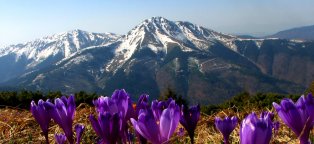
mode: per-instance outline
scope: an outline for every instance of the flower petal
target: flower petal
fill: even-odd
[[[162,142],[165,142],[165,140],[169,140],[178,125],[180,118],[180,107],[176,105],[174,99],[169,105],[169,107],[162,112],[162,114],[160,118],[160,124],[159,129],[160,127],[160,133],[162,137]]]

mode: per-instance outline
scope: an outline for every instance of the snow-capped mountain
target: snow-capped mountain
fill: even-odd
[[[4,64],[8,63],[9,68],[15,69],[15,65],[19,67],[18,70],[12,70],[16,72],[16,73],[9,72],[5,69],[0,70],[1,72],[6,78],[0,80],[2,82],[8,79],[23,73],[32,71],[34,70],[52,65],[61,60],[70,56],[74,53],[82,50],[89,47],[103,45],[114,42],[121,36],[115,34],[109,33],[92,33],[80,30],[73,30],[67,32],[56,34],[51,36],[47,36],[39,39],[22,44],[13,45],[0,49],[0,64]]]
[[[167,54],[168,45],[178,45],[184,51],[207,51],[213,43],[217,42],[217,40],[228,46],[234,50],[236,50],[232,43],[236,38],[235,36],[219,33],[209,29],[193,24],[189,22],[184,22],[180,21],[176,22],[170,21],[162,17],[153,17],[146,20],[141,23],[134,28],[124,36],[123,36],[121,40],[122,42],[115,51],[116,59],[112,60],[107,67],[110,70],[111,64],[115,64],[114,67],[117,65],[123,65],[123,63],[130,59],[134,52],[143,48],[147,48],[151,49],[155,53],[162,53]]]
[[[69,94],[82,90],[107,94],[118,88],[124,88],[135,97],[142,93],[149,93],[154,99],[170,87],[191,101],[207,104],[212,103],[219,103],[242,91],[247,91],[252,93],[262,92],[298,93],[303,91],[306,86],[314,80],[314,42],[305,42],[277,39],[248,39],[221,33],[188,22],[168,20],[162,17],[153,17],[142,22],[131,30],[125,35],[121,36],[110,34],[98,34],[83,32],[69,32],[38,40],[30,44],[16,45],[0,52],[0,66],[9,70],[0,70],[0,75],[15,72],[14,75],[9,75],[8,81],[3,85],[18,85],[26,88],[46,91],[51,90],[59,90]],[[13,65],[6,62],[13,61]]]

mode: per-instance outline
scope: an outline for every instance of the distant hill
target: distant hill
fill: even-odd
[[[314,25],[310,26],[306,26],[302,27],[294,28],[288,30],[284,30],[277,33],[273,35],[267,37],[270,38],[275,38],[288,39],[292,39],[309,40],[314,40]]]
[[[247,39],[257,39],[259,38],[249,35],[237,35],[238,38]]]

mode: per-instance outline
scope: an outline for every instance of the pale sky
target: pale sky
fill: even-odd
[[[135,26],[144,20],[156,16],[161,16],[174,21],[188,21],[216,31],[232,34],[249,34],[257,36],[272,34],[278,31],[301,26],[314,25],[314,0],[154,0],[60,0],[0,0],[0,48],[5,45],[21,43],[33,40],[44,36],[76,29],[80,29],[91,32],[110,32],[120,34],[125,34]]]

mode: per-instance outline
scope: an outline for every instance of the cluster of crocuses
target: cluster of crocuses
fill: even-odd
[[[144,143],[150,142],[156,144],[168,143],[173,134],[177,128],[179,122],[187,131],[192,143],[194,142],[194,132],[200,116],[200,107],[199,105],[188,108],[178,105],[174,100],[170,99],[163,101],[153,100],[150,106],[148,99],[149,96],[144,94],[140,96],[135,109],[129,95],[123,90],[116,90],[111,97],[100,97],[93,101],[96,111],[97,116],[90,115],[89,119],[94,130],[99,138],[98,143],[133,143],[134,136],[130,128],[130,123],[132,124],[139,142]],[[40,126],[46,139],[46,143],[49,143],[48,136],[49,123],[52,118],[63,130],[64,134],[55,134],[56,143],[61,144],[67,141],[71,144],[74,143],[73,134],[73,122],[75,111],[74,95],[67,98],[63,96],[54,100],[54,102],[39,100],[37,105],[33,100],[31,103],[31,110],[34,117]],[[286,125],[291,128],[299,139],[301,144],[310,144],[309,137],[310,132],[314,124],[314,100],[311,93],[306,96],[302,95],[296,103],[289,99],[283,99],[280,104],[272,103],[279,116]],[[279,128],[279,122],[273,122],[274,114],[270,112],[262,112],[259,117],[253,112],[243,119],[240,125],[240,144],[265,144],[270,143],[273,131],[276,134]],[[216,116],[215,121],[216,128],[223,134],[225,144],[229,144],[229,137],[231,133],[237,125],[238,121],[238,117],[225,117],[223,120]],[[76,132],[76,144],[80,143],[82,134],[84,130],[84,125],[77,124],[74,128]],[[178,130],[182,133],[182,129]]]
[[[134,132],[140,143],[146,143],[148,141],[154,144],[168,143],[180,122],[187,131],[193,144],[194,138],[194,132],[200,116],[200,107],[199,105],[188,108],[178,105],[174,100],[170,99],[163,101],[153,100],[150,106],[148,99],[149,96],[145,94],[141,95],[135,107],[134,107],[129,95],[123,90],[116,90],[111,97],[107,97],[101,96],[97,99],[93,101],[96,111],[96,117],[91,114],[89,118],[92,127],[99,138],[98,143],[106,144],[123,143],[132,143],[134,140],[134,136],[129,126],[133,125]],[[61,144],[67,140],[70,144],[74,143],[73,135],[74,134],[72,130],[75,108],[74,96],[67,97],[69,98],[63,97],[55,99],[54,104],[47,100],[48,101],[39,100],[37,106],[33,100],[31,103],[31,110],[34,117],[40,126],[46,139],[46,143],[49,143],[48,134],[49,123],[52,118],[63,130],[65,134],[55,134],[56,143]],[[78,124],[75,126],[76,134],[76,144],[80,143],[81,137],[85,126]]]
[[[291,99],[286,98],[282,100],[280,104],[274,103],[273,102],[273,106],[282,120],[295,134],[299,138],[300,144],[310,144],[309,136],[310,132],[313,127],[314,123],[314,100],[311,93],[306,96],[302,95],[295,104]],[[262,112],[259,119],[254,112],[245,117],[242,122],[240,126],[240,144],[269,144],[272,136],[272,130],[273,128],[275,135],[278,131],[279,127],[279,122],[272,122],[274,117],[273,113],[269,112]],[[216,116],[215,121],[216,128],[222,133],[224,140],[224,144],[229,144],[229,136],[236,126],[238,121],[237,117],[225,117],[223,120]]]
[[[31,103],[31,111],[35,119],[39,124],[42,130],[46,140],[46,143],[49,143],[48,135],[49,129],[49,124],[51,120],[51,119],[62,128],[64,134],[55,134],[55,139],[56,143],[61,144],[65,143],[67,139],[67,141],[71,144],[75,143],[74,142],[73,135],[73,121],[75,113],[76,106],[75,105],[74,96],[70,96],[67,98],[64,96],[60,98],[56,98],[53,103],[49,100],[45,101],[41,100],[38,101],[38,106],[33,100]],[[76,126],[75,124],[76,138],[76,143],[79,144],[81,139],[81,137],[85,127],[81,124],[77,124]]]

